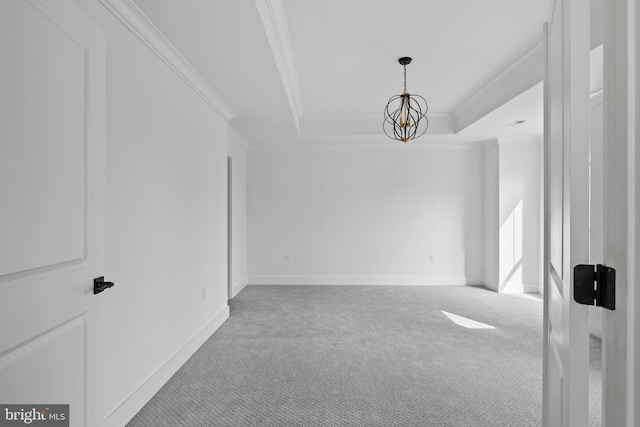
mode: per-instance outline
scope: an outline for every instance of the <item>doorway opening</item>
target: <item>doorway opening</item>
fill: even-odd
[[[229,302],[233,297],[232,252],[233,245],[232,238],[233,237],[232,228],[233,223],[232,216],[232,196],[233,192],[232,190],[233,186],[232,177],[232,158],[227,155],[227,298]]]
[[[590,51],[590,92],[589,125],[589,263],[596,264],[602,262],[604,255],[604,166],[604,110],[603,101],[604,49],[602,44]],[[601,427],[602,413],[602,359],[603,309],[599,307],[589,306],[589,427]]]

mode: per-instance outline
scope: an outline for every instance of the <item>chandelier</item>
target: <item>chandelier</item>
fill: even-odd
[[[406,85],[406,66],[411,63],[412,57],[402,57],[398,61],[404,68],[404,90],[402,94],[393,96],[388,102],[384,112],[383,130],[388,137],[405,143],[408,141],[418,138],[424,134],[428,127],[428,120],[426,116],[428,105],[425,99],[419,95],[412,95],[407,92]]]

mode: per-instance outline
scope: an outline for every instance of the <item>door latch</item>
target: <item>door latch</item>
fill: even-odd
[[[104,276],[102,276],[94,279],[94,292],[92,293],[97,294],[102,292],[105,290],[114,286],[114,282],[107,282],[104,280]]]
[[[597,266],[582,264],[574,266],[574,300],[580,304],[600,306],[611,310],[615,310],[615,269],[598,264]]]

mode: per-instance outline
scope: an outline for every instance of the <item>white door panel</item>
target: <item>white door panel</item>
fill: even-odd
[[[637,0],[608,0],[602,2],[604,11],[604,33],[603,62],[604,66],[603,109],[603,238],[602,263],[616,270],[616,307],[614,311],[603,310],[603,379],[603,427],[635,427],[640,425],[640,345],[640,303],[640,288],[638,255],[640,251],[638,246],[640,185],[638,162],[640,150],[639,126],[640,122],[640,8]]]
[[[102,396],[102,334],[100,298],[93,295],[93,278],[104,274],[104,36],[72,0],[49,2],[14,0],[0,2],[0,57],[3,65],[0,83],[0,317],[0,404],[71,404],[70,425],[75,426],[99,426],[103,423]]]
[[[85,48],[43,13],[24,1],[4,1],[0,29],[0,49],[3,53],[1,117],[2,115],[2,146],[11,146],[0,158],[0,191],[3,196],[2,221],[0,228],[0,240],[13,243],[3,246],[0,255],[0,276],[72,261],[80,261],[84,258],[85,210],[85,72]]]
[[[4,385],[0,391],[0,402],[5,403],[18,403],[22,404],[37,403],[69,403],[73,405],[72,420],[76,421],[85,419],[84,399],[85,389],[83,382],[84,372],[86,368],[84,336],[87,332],[85,326],[86,318],[82,316],[55,327],[21,346],[16,347],[0,358],[0,383]],[[37,396],[33,395],[37,387]]]
[[[588,172],[589,150],[588,140],[589,124],[589,2],[581,0],[554,0],[549,21],[545,28],[546,54],[545,87],[545,205],[546,209],[545,228],[545,329],[544,420],[547,427],[582,427],[588,424],[588,371],[589,367],[588,328],[588,310],[573,300],[573,265],[588,262],[589,177]]]

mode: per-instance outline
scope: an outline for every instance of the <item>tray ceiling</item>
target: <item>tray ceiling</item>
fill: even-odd
[[[415,58],[407,68],[407,89],[425,97],[429,103],[430,128],[427,135],[410,144],[431,144],[480,142],[495,136],[529,136],[542,134],[542,48],[542,27],[549,5],[539,0],[484,0],[405,0],[392,2],[373,0],[233,0],[190,0],[182,2],[150,0],[134,0],[138,6],[237,115],[230,123],[254,147],[278,145],[369,145],[395,144],[382,133],[382,111],[388,99],[402,90],[402,67],[396,62],[401,55]],[[504,127],[515,120],[526,120],[525,124],[515,128]]]

